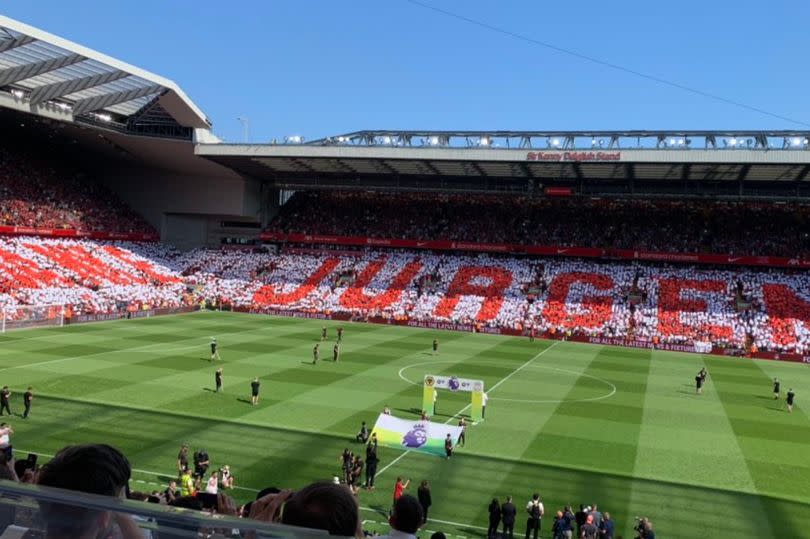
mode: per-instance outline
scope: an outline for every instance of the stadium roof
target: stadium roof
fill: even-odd
[[[211,124],[205,115],[174,82],[103,54],[7,17],[0,15],[0,91],[0,105],[58,118],[127,127],[132,131],[149,131],[143,126],[154,126],[209,129]]]
[[[531,132],[418,132],[368,131],[306,143],[297,137],[279,145],[197,144],[196,154],[284,189],[335,188],[535,192],[546,187],[567,186],[577,193],[593,195],[659,194],[663,196],[695,195],[700,196],[740,196],[810,198],[810,132]]]

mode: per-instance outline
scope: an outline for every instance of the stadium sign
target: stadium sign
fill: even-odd
[[[553,151],[551,152],[528,152],[525,158],[529,161],[562,162],[575,162],[592,161],[596,162],[603,161],[621,161],[621,151],[612,152],[592,151]]]

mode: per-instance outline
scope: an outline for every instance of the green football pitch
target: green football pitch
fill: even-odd
[[[359,498],[367,528],[382,528],[396,475],[411,479],[412,493],[423,478],[431,481],[433,501],[427,530],[468,537],[485,535],[489,500],[512,495],[520,508],[536,490],[541,493],[548,515],[565,504],[595,504],[612,514],[624,536],[630,538],[634,516],[650,516],[660,537],[810,537],[810,420],[802,399],[810,393],[810,372],[806,365],[674,353],[376,325],[346,324],[340,363],[330,362],[337,323],[328,321],[329,337],[317,366],[310,365],[313,344],[319,341],[322,321],[230,313],[202,312],[184,315],[12,332],[0,335],[0,383],[12,388],[13,441],[18,457],[35,451],[45,458],[67,444],[104,441],[122,449],[134,467],[134,490],[160,489],[174,472],[177,452],[182,442],[208,450],[213,467],[230,464],[239,487],[232,492],[240,502],[252,499],[257,489],[272,486],[296,488],[314,480],[340,475],[339,453],[346,447],[363,451],[353,440],[363,419],[372,424],[386,403],[399,417],[415,417],[422,399],[418,382],[428,373],[483,379],[490,390],[486,420],[469,428],[467,444],[451,460],[381,448],[376,491],[361,491]],[[434,421],[450,421],[469,404],[469,394],[440,393]],[[798,404],[791,415],[770,394],[773,376],[796,391]],[[214,335],[219,342],[224,372],[224,393],[213,393],[215,367],[209,361],[209,339]],[[16,417],[22,410],[21,395],[30,384],[36,396],[29,420]],[[263,381],[260,406],[249,405],[249,383],[256,375]],[[703,395],[694,395],[693,376],[704,365],[710,373]],[[430,354],[433,337],[440,339],[439,355]],[[515,532],[522,536],[525,518],[519,517]],[[549,537],[549,517],[544,520],[542,536]]]

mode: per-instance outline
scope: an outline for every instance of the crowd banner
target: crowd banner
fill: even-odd
[[[429,454],[439,456],[445,456],[445,439],[449,433],[455,446],[462,431],[461,427],[427,421],[402,419],[386,414],[380,414],[372,431],[376,434],[379,445],[386,447]]]
[[[721,265],[730,265],[810,269],[810,259],[750,255],[711,254],[707,253],[672,253],[625,249],[617,249],[582,247],[568,247],[541,245],[500,244],[441,240],[391,239],[356,236],[324,235],[313,235],[294,233],[264,232],[259,236],[263,241],[274,242],[308,244],[327,244],[340,246],[383,247],[402,248],[447,251],[469,251],[514,254],[527,254],[541,256],[558,256],[623,260],[641,260],[645,261]]]
[[[477,422],[482,420],[483,408],[483,402],[484,382],[480,380],[461,378],[454,376],[441,376],[428,374],[424,376],[423,391],[423,404],[422,409],[430,416],[434,415],[435,411],[435,404],[437,397],[437,390],[441,389],[448,390],[452,392],[467,392],[471,393],[471,406],[470,417],[473,422]]]
[[[18,226],[0,225],[0,235],[7,235],[16,236],[20,235],[65,238],[88,238],[96,240],[112,240],[146,242],[154,242],[159,241],[159,237],[155,234],[141,233],[126,233],[95,231],[87,231],[71,229],[59,229],[28,227]]]

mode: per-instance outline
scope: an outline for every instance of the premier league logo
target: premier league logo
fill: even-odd
[[[448,382],[448,386],[451,391],[458,391],[460,387],[460,382],[458,378],[456,377],[451,377]]]
[[[418,448],[422,446],[427,442],[428,436],[423,424],[416,424],[414,428],[405,434],[402,441],[402,445],[408,448]]]

